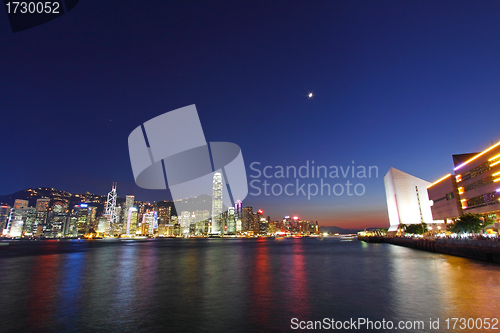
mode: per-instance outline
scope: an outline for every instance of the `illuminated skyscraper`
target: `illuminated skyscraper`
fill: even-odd
[[[247,232],[251,230],[253,231],[253,207],[244,207],[242,210],[241,216],[242,224],[242,232]]]
[[[223,207],[222,179],[222,174],[219,172],[215,172],[213,177],[212,200],[212,229],[211,234],[221,234],[224,232],[221,219],[221,215]]]
[[[260,233],[260,228],[261,218],[263,218],[263,210],[261,209],[259,209],[256,214],[253,214],[253,222],[252,227],[254,236],[255,235],[259,235],[261,232]]]
[[[116,210],[116,202],[117,196],[116,187],[116,183],[113,183],[112,188],[112,189],[108,194],[106,204],[105,213],[108,217],[108,221],[106,227],[106,233],[110,234],[113,233],[115,227],[116,228],[115,224],[118,222],[118,216]]]
[[[158,221],[158,233],[161,237],[161,235],[169,234],[171,225],[170,223],[171,217],[172,206],[172,202],[165,201],[161,201],[157,203]]]
[[[229,207],[228,209],[226,222],[227,226],[227,233],[230,234],[235,234],[236,230],[236,225],[235,210],[233,207]]]
[[[0,233],[6,228],[8,220],[9,220],[10,211],[11,207],[7,205],[3,205],[1,206],[0,207]]]
[[[242,231],[242,201],[240,200],[236,200],[234,209],[235,221],[235,233],[241,233]]]
[[[91,217],[92,210],[91,207],[88,207],[88,204],[83,203],[74,207],[74,215],[76,218],[76,232],[77,236],[83,236],[88,233],[90,225]]]
[[[125,234],[128,235],[135,234],[137,229],[137,217],[138,213],[137,212],[137,208],[133,207],[128,208],[128,212],[126,220],[126,227]]]
[[[69,227],[69,215],[67,211],[67,203],[64,201],[55,201],[52,205],[51,209],[48,214],[47,220],[47,224],[45,228],[44,235],[49,238],[60,237],[64,236],[67,232],[67,228]]]
[[[187,211],[182,211],[180,216],[179,217],[179,222],[181,231],[181,235],[186,236],[189,234],[189,230],[191,222],[191,212]]]
[[[29,204],[27,200],[16,199],[13,207],[10,211],[7,223],[5,229],[1,232],[5,235],[10,235],[12,237],[20,237],[24,228],[26,223],[26,219],[21,216],[21,209],[27,209]],[[13,235],[18,235],[16,236],[12,236]]]
[[[130,230],[130,220],[129,222],[130,210],[133,206],[134,208],[134,201],[135,197],[132,195],[126,195],[126,199],[122,213],[123,228],[123,232],[127,234],[129,234]]]
[[[11,209],[7,226],[3,233],[10,235],[10,237],[20,237],[24,235],[28,236],[32,236],[32,232],[35,219],[36,215],[36,210],[32,207],[28,207],[28,200],[20,200],[15,200],[14,208]]]
[[[262,235],[267,235],[267,234],[269,230],[269,223],[267,219],[262,216],[260,217],[259,228],[259,234]]]
[[[49,198],[41,198],[36,200],[36,216],[34,224],[32,227],[35,234],[38,235],[45,231],[45,230],[47,226],[47,218],[50,200]]]
[[[126,199],[124,207],[123,214],[124,220],[127,220],[128,212],[130,208],[134,206],[134,199],[135,199],[134,195],[126,195]]]
[[[108,218],[104,215],[102,215],[98,220],[97,228],[96,232],[99,233],[104,233],[106,229],[107,219]]]
[[[208,234],[208,221],[210,216],[210,212],[207,210],[196,210],[193,212],[195,224],[194,229],[194,234],[197,235]]]
[[[155,211],[149,211],[145,213],[144,213],[142,218],[142,222],[141,224],[142,228],[141,233],[145,235],[153,235],[155,230],[158,228],[157,217],[157,212]]]
[[[135,199],[134,195],[126,195],[125,207],[126,209],[124,210],[128,211],[128,208],[133,207],[134,203],[134,199]]]

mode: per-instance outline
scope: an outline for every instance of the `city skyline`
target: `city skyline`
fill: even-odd
[[[266,219],[262,209],[255,210],[250,206],[242,208],[242,202],[238,199],[233,207],[225,207],[222,203],[222,174],[216,171],[213,180],[213,197],[199,198],[211,202],[211,211],[202,209],[201,205],[188,206],[197,210],[174,212],[175,207],[173,201],[147,202],[135,201],[134,195],[128,195],[120,203],[117,199],[117,184],[113,183],[107,196],[97,196],[88,192],[82,195],[69,193],[51,188],[28,189],[29,197],[19,192],[11,205],[0,203],[0,228],[2,237],[22,239],[103,238],[125,237],[129,238],[144,237],[244,237],[304,236],[318,235],[320,231],[318,221],[309,221],[297,216],[286,216],[273,221],[269,215]]]
[[[218,198],[218,200],[212,201],[212,217],[215,211],[216,215],[220,217],[220,213],[216,213],[223,210],[218,208],[220,203],[224,207],[225,207],[222,203],[222,175],[219,171],[214,173],[213,182],[212,195],[210,201],[213,198]],[[324,166],[314,166],[314,160],[311,167],[311,177],[314,178],[316,173],[316,177],[321,179],[322,182],[323,178],[328,178],[327,174],[331,177],[332,173],[337,176],[338,172],[338,166],[330,166],[330,169],[335,168],[329,175],[328,167]],[[369,171],[369,178],[371,178],[371,172],[373,167],[376,171],[376,178],[378,178],[378,167],[374,166],[369,166],[367,169],[363,166],[357,166],[357,168],[363,168],[362,171],[356,171],[355,166],[353,161],[353,165],[347,167],[345,171],[341,165],[340,168],[344,176],[344,177],[351,172],[349,168],[352,167],[352,174],[353,178],[360,172],[366,177],[366,169],[370,170]],[[116,188],[118,183],[114,182],[112,184],[112,190],[108,193],[107,198],[104,204],[106,205],[105,211],[108,210],[107,206],[110,201],[114,207],[113,201],[116,203],[117,198],[121,197],[117,195]],[[453,155],[452,158],[456,166],[459,160],[456,159],[460,158],[464,160],[464,161],[469,158],[473,159],[477,158],[474,156],[481,156],[484,152],[481,153],[478,152],[474,153],[467,153],[463,154]],[[388,227],[387,225],[377,225],[371,224],[371,225],[359,227],[360,226],[349,226],[352,228],[342,227],[346,229],[381,228]],[[297,177],[297,168],[288,166],[288,167],[279,166],[278,173],[283,174],[285,169],[287,170],[287,179],[289,176],[289,169],[296,173],[295,177]],[[17,192],[9,195],[0,196],[4,198],[4,202],[0,202],[0,204],[5,204],[6,201],[5,198],[9,197],[9,200],[12,201],[13,196],[15,197]],[[96,197],[104,198],[106,195],[97,195],[86,191],[84,195],[94,196],[94,202]],[[117,211],[116,216],[108,212],[107,214],[111,216],[111,220],[113,221],[120,217],[117,215],[123,213]],[[213,232],[209,232],[216,234],[221,232],[218,227],[212,228]],[[130,197],[134,198],[136,196],[129,194],[125,194],[126,202]],[[309,178],[309,161],[306,161],[307,167],[306,171]],[[111,224],[108,222],[106,225],[105,229],[108,233]],[[450,176],[449,174],[437,180],[436,183]],[[173,200],[163,199],[158,202],[173,202]],[[492,147],[496,147],[500,142],[496,143],[498,144],[493,145],[485,150],[486,151],[490,150]],[[325,224],[322,226],[332,227],[330,226],[338,227],[338,226],[330,224]],[[302,166],[298,168],[298,174],[301,175],[300,169],[306,166]],[[388,170],[388,174],[396,168],[392,167]],[[71,195],[68,191],[60,191],[67,195]],[[37,207],[38,205],[38,200],[45,200],[43,195],[41,198],[37,199]],[[18,191],[19,192],[31,191],[32,187],[26,190]],[[257,171],[262,174],[261,172],[251,166],[250,167],[252,170]],[[326,183],[319,187],[322,187],[328,185],[328,190],[331,187]],[[25,208],[34,208],[26,203]],[[43,188],[44,190],[56,190],[53,188]],[[388,212],[389,218],[391,213],[391,209],[389,207]],[[319,176],[322,169],[324,177]],[[186,201],[186,199],[178,199],[175,201]],[[250,181],[250,187],[257,188],[255,189],[261,190],[254,186],[253,187]],[[148,204],[150,204],[150,201],[140,201]],[[355,188],[353,193],[349,194],[353,196],[356,192]],[[18,200],[24,201],[28,201],[21,199],[15,199],[17,203]],[[123,214],[128,211],[125,207]],[[86,200],[82,200],[81,203],[86,203]],[[181,217],[183,212],[178,212]],[[431,183],[421,180],[425,183],[429,184]],[[334,190],[332,186],[332,196],[334,192]],[[152,204],[157,203],[153,199]],[[186,212],[188,215],[194,212]],[[284,186],[280,185],[281,191]],[[241,207],[241,201],[237,200],[240,204]],[[286,214],[282,214],[281,216],[286,216]],[[386,188],[387,193],[387,184],[385,184]],[[126,220],[126,218],[124,217],[121,219]],[[396,171],[401,172],[397,168]],[[273,178],[268,176],[265,178]],[[387,173],[384,179],[387,178]],[[193,197],[194,200],[198,197]],[[401,173],[406,174],[405,171]],[[342,185],[337,183],[336,185]],[[363,187],[363,193],[365,190]],[[189,205],[185,207],[191,207]],[[191,206],[194,208],[197,206]],[[439,220],[434,222],[440,222]],[[393,227],[391,223],[391,229]],[[264,175],[266,174],[264,170]],[[279,185],[278,183],[274,185]],[[298,215],[294,213],[293,215]],[[41,190],[42,188],[38,188]],[[186,228],[187,226],[183,227]],[[234,206],[233,209],[234,212]]]

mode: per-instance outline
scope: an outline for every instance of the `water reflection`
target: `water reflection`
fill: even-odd
[[[178,290],[175,297],[174,302],[178,303],[180,316],[176,318],[181,322],[190,322],[190,317],[194,312],[198,316],[204,316],[203,308],[204,306],[206,311],[211,309],[206,309],[206,300],[204,297],[210,297],[211,293],[218,294],[218,286],[216,277],[219,273],[220,268],[217,264],[217,259],[218,253],[214,253],[213,248],[208,249],[208,253],[202,258],[212,263],[216,272],[204,272],[206,265],[201,263],[199,249],[194,243],[192,243],[184,249],[183,254],[178,257],[173,267],[168,267],[169,270],[173,270],[176,277],[175,283],[170,286]],[[203,290],[211,291],[206,295],[203,294]]]
[[[291,243],[290,253],[282,255],[282,263],[281,274],[275,278],[281,278],[282,296],[286,301],[284,302],[286,309],[289,314],[290,318],[301,318],[310,316],[309,306],[309,300],[310,292],[308,286],[309,282],[307,274],[306,260],[306,255],[304,252],[303,243],[301,239],[291,239],[292,245]]]
[[[263,332],[289,330],[291,317],[306,320],[363,318],[396,320],[423,320],[427,322],[429,318],[441,318],[441,329],[432,332],[449,332],[443,328],[443,319],[450,317],[478,318],[495,317],[500,311],[500,294],[495,292],[500,282],[500,266],[386,244],[367,244],[358,242],[318,241],[313,239],[193,240],[122,241],[95,242],[84,252],[70,243],[42,242],[25,245],[34,247],[28,252],[38,255],[0,257],[0,319],[0,331],[53,332],[96,331],[137,332],[166,331],[178,332],[199,331]],[[75,251],[61,251],[61,247]]]
[[[451,256],[420,251],[391,245],[388,249],[391,260],[390,270],[392,275],[388,282],[393,290],[393,303],[397,318],[424,320],[431,318],[441,318],[441,328],[444,328],[444,318],[481,318],[496,316],[500,309],[500,295],[494,291],[500,283],[499,267],[497,265]]]
[[[34,263],[31,270],[31,276],[27,290],[27,323],[29,331],[44,332],[50,327],[50,323],[56,319],[53,309],[57,304],[55,300],[57,292],[60,268],[59,264],[61,259],[60,255],[42,255]],[[46,247],[51,247],[53,244],[47,244]]]
[[[272,286],[271,287],[272,276],[270,270],[269,248],[267,239],[258,239],[255,245],[253,260],[253,268],[250,276],[251,306],[250,312],[251,320],[249,321],[256,323],[260,326],[267,327],[273,319],[271,316],[274,312]]]
[[[57,298],[56,303],[57,313],[58,331],[62,331],[67,332],[71,330],[75,322],[79,320],[78,314],[81,312],[81,306],[83,279],[83,274],[85,267],[85,261],[87,257],[84,252],[76,252],[65,255],[61,255],[60,271],[59,278],[57,281]]]
[[[391,274],[387,282],[390,286],[395,317],[401,320],[420,320],[429,318],[437,315],[446,304],[446,300],[439,296],[439,290],[444,287],[442,276],[435,271],[440,265],[438,256],[426,252],[420,253],[415,250],[403,247],[395,246],[386,246],[389,253],[389,264],[387,268]],[[415,313],[415,308],[423,309],[419,313]]]
[[[134,325],[136,303],[144,300],[138,295],[138,290],[146,281],[142,282],[136,277],[141,271],[141,257],[138,252],[136,245],[127,243],[117,249],[116,256],[117,260],[112,271],[114,283],[110,291],[111,300],[109,309],[105,312],[104,316],[108,315],[113,317],[116,322],[118,327],[125,330],[126,328]],[[97,280],[92,283],[100,283]]]
[[[133,301],[139,301],[140,303],[134,305],[144,310],[144,320],[147,321],[153,319],[150,317],[155,316],[154,309],[157,289],[156,286],[162,281],[158,281],[158,275],[157,271],[158,261],[158,249],[152,241],[151,241],[144,244],[141,248],[138,256],[131,256],[136,266],[132,268],[135,273],[136,277],[133,281],[137,289],[138,296],[130,299]],[[121,274],[119,270],[117,274]],[[121,294],[120,290],[117,291]]]
[[[472,261],[467,259],[448,256],[443,256],[443,258],[438,266],[437,274],[442,277],[444,282],[441,288],[442,297],[446,299],[445,316],[456,317],[458,312],[461,317],[474,318],[483,318],[487,315],[500,313],[500,295],[497,290],[500,283],[500,275],[498,271],[498,265],[487,263]]]

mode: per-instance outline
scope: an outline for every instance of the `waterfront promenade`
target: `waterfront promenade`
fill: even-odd
[[[358,237],[359,240],[367,242],[386,243],[417,249],[469,258],[474,259],[498,263],[500,263],[500,241],[497,239],[468,239],[446,238],[441,239],[423,238],[389,237],[369,236],[367,237]]]

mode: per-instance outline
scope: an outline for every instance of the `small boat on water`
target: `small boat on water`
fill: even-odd
[[[343,239],[347,240],[351,240],[357,237],[357,235],[352,234],[348,234],[346,235],[341,235],[340,238]]]

